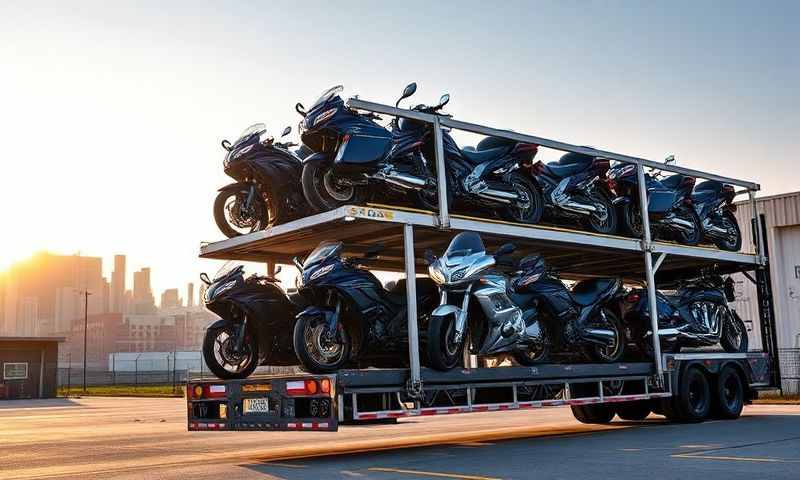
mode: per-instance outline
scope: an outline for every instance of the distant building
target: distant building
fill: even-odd
[[[162,309],[165,308],[175,308],[183,306],[181,300],[179,297],[179,293],[177,288],[172,289],[168,289],[163,292],[161,297],[161,301],[160,305]]]
[[[194,284],[190,282],[187,286],[187,300],[186,304],[187,308],[193,308],[195,304],[194,301]]]
[[[114,255],[114,269],[112,273],[111,288],[111,294],[110,311],[116,313],[125,313],[127,305],[125,301],[126,281],[126,259],[125,255]]]
[[[128,312],[136,315],[150,315],[156,313],[155,300],[151,289],[150,276],[150,268],[146,267],[134,273],[133,300],[132,308]]]

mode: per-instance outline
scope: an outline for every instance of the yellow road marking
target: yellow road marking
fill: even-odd
[[[412,475],[425,476],[463,480],[501,480],[497,478],[481,476],[464,475],[453,473],[445,473],[424,471],[401,469],[378,467],[368,468],[369,471],[407,474]]]
[[[738,461],[773,463],[800,463],[800,460],[792,460],[776,458],[741,457],[729,456],[694,455],[692,454],[676,454],[671,457],[680,458],[702,459],[713,460]]]

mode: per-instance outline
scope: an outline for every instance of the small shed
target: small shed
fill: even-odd
[[[54,398],[57,392],[58,350],[58,345],[66,339],[62,337],[6,337],[0,336],[0,400],[11,399]]]

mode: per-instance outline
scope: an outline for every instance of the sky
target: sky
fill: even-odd
[[[109,276],[114,253],[128,254],[128,270],[151,266],[154,292],[196,281],[200,271],[215,271],[220,263],[196,258],[201,241],[221,240],[211,213],[217,188],[233,181],[223,174],[221,139],[233,139],[250,124],[263,121],[276,135],[285,125],[297,126],[294,102],[311,102],[323,89],[342,83],[345,94],[393,105],[406,83],[418,82],[414,103],[433,103],[444,93],[452,95],[447,111],[459,119],[658,160],[674,153],[680,165],[761,183],[764,195],[800,190],[795,153],[800,145],[800,53],[800,2],[675,1],[665,2],[606,1],[476,2],[315,2],[3,2],[0,6],[0,220],[0,269],[40,249],[105,257],[104,268]],[[462,146],[475,142],[469,135],[454,135]],[[557,158],[557,151],[539,153],[545,161]]]

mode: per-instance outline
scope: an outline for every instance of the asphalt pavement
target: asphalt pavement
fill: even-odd
[[[190,479],[315,479],[326,478],[401,479],[419,478],[477,480],[500,478],[526,479],[637,478],[713,479],[800,478],[800,406],[759,405],[747,407],[742,418],[735,421],[712,421],[691,425],[669,425],[654,416],[643,422],[614,422],[606,426],[586,426],[574,421],[568,408],[466,414],[401,420],[397,425],[345,426],[338,432],[186,432],[186,408],[184,399],[87,398],[83,399],[0,402],[0,476],[3,480],[45,478]]]

